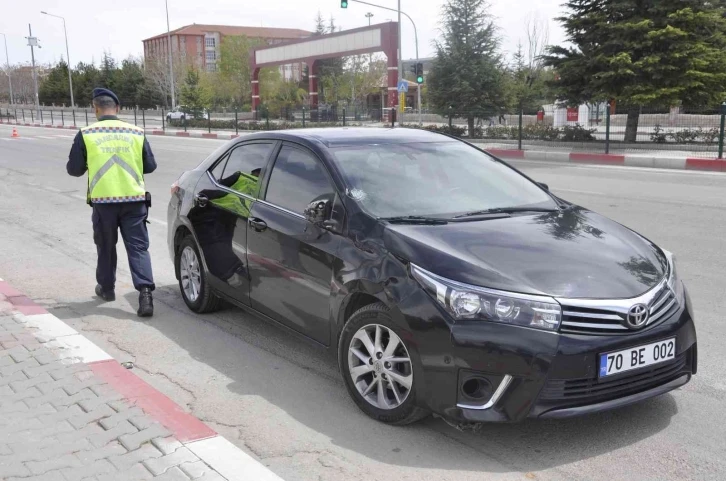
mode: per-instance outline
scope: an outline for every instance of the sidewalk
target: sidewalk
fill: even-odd
[[[17,291],[0,278],[0,481],[128,481],[139,480],[180,481],[283,481],[269,470],[138,377],[76,331]]]

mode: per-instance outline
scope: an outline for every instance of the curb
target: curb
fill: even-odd
[[[137,376],[84,336],[0,278],[0,291],[35,337],[55,352],[68,363],[86,363],[97,377],[101,378],[126,399],[140,408],[170,431],[185,446],[227,481],[283,481],[277,475],[192,415],[186,412],[172,400]]]
[[[678,170],[698,170],[705,171],[726,172],[726,160],[684,157],[659,157],[650,155],[606,154],[571,152],[555,152],[492,148],[484,150],[496,157],[504,159],[542,161],[585,164],[620,165],[635,167],[645,167]]]

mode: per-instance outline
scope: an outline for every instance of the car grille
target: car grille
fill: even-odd
[[[580,334],[626,334],[632,332],[624,324],[627,309],[617,310],[563,305],[561,332]],[[653,326],[666,319],[678,310],[679,306],[673,291],[665,284],[657,293],[649,304],[649,318],[645,327]],[[603,301],[603,305],[607,305],[608,301]]]
[[[546,401],[567,401],[575,405],[581,405],[592,404],[622,397],[651,389],[668,382],[682,375],[688,360],[688,350],[667,363],[657,365],[646,371],[642,371],[613,379],[605,378],[606,379],[593,378],[562,380],[552,379],[547,382],[540,395],[540,399]]]

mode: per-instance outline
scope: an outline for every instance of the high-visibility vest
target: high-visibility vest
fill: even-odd
[[[103,120],[81,129],[87,155],[88,177],[88,192],[87,197],[90,203],[117,203],[145,201],[145,188],[143,176],[143,148],[145,135],[143,130],[127,123],[117,120]]]
[[[213,199],[211,202],[220,207],[231,211],[243,217],[249,217],[251,205],[252,202],[248,199],[231,194],[227,194],[217,199]],[[235,191],[254,197],[257,195],[259,178],[250,174],[240,172],[239,179],[229,188]]]

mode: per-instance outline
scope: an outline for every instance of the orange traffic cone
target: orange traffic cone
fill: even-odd
[[[20,136],[17,130],[18,129],[14,127],[12,133],[11,137],[14,138],[19,138]]]

